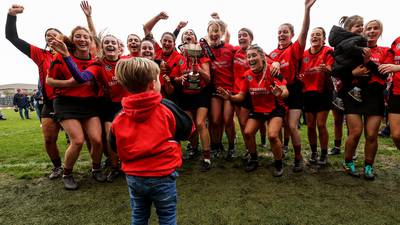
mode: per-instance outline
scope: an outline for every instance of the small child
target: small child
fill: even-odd
[[[122,100],[123,108],[114,120],[111,128],[110,141],[113,151],[117,150],[121,163],[121,168],[126,175],[132,211],[132,224],[147,224],[151,211],[151,205],[154,203],[160,224],[176,224],[176,206],[177,202],[176,179],[178,175],[176,169],[182,165],[182,155],[180,141],[189,139],[194,130],[194,125],[189,116],[169,100],[163,99],[160,93],[160,70],[156,62],[143,58],[120,59],[116,66],[116,74],[118,81],[132,94]]]
[[[363,17],[356,15],[349,17],[342,17],[339,23],[344,27],[333,26],[330,32],[329,39],[329,43],[334,49],[334,73],[340,73],[340,71],[348,70],[352,70],[358,66],[364,64],[364,56],[369,53],[369,48],[367,48],[367,40],[361,35],[363,31]],[[353,79],[354,88],[347,93],[358,102],[362,102],[361,90],[360,86],[363,86],[369,79],[366,73],[366,78],[362,77]],[[365,64],[370,71],[377,72],[377,65],[371,61],[369,61]],[[335,102],[342,101],[336,99],[333,101]]]

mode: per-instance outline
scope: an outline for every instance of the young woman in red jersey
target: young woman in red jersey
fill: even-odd
[[[278,99],[288,97],[288,91],[285,85],[286,81],[280,80],[276,77],[272,76],[266,62],[264,51],[256,45],[252,45],[247,50],[247,59],[250,69],[245,72],[243,84],[238,94],[232,96],[229,91],[221,87],[218,88],[217,92],[223,99],[235,102],[243,101],[248,94],[251,100],[251,108],[244,132],[245,136],[245,143],[250,155],[249,159],[245,164],[245,171],[250,172],[258,168],[258,159],[256,147],[255,136],[258,129],[268,123],[268,136],[274,156],[275,162],[275,170],[272,175],[278,177],[283,175],[281,140],[279,136],[285,114],[285,108],[279,103]]]
[[[182,83],[181,77],[186,67],[186,63],[184,57],[178,53],[175,49],[175,44],[176,38],[174,34],[169,32],[164,32],[160,40],[161,46],[155,41],[151,33],[151,32],[154,27],[160,20],[164,20],[168,19],[168,15],[164,12],[160,12],[160,13],[151,19],[143,26],[145,37],[145,39],[153,41],[155,49],[155,61],[161,61],[160,66],[160,75],[163,77],[167,76],[173,86],[176,88],[178,83]],[[177,102],[177,97],[175,92],[171,93],[168,93],[163,90],[166,88],[163,87],[162,93],[164,97],[166,97],[176,102]]]
[[[38,67],[39,73],[40,91],[42,92],[44,99],[44,106],[41,115],[42,129],[45,145],[45,149],[53,165],[52,173],[49,175],[49,179],[57,178],[61,176],[63,171],[57,143],[58,134],[60,129],[59,125],[53,118],[54,111],[53,106],[53,101],[55,96],[53,92],[53,88],[46,84],[46,75],[50,66],[53,55],[53,51],[50,47],[47,51],[48,43],[53,39],[52,36],[61,35],[61,32],[55,28],[48,28],[45,33],[46,48],[42,49],[28,43],[18,37],[16,23],[17,15],[23,13],[24,7],[20,5],[12,5],[8,13],[6,25],[6,37],[16,48],[33,60]]]
[[[391,46],[391,49],[394,53],[394,64],[384,64],[379,67],[380,72],[384,74],[387,73],[393,73],[391,86],[389,90],[388,109],[388,116],[390,128],[391,137],[398,150],[400,150],[400,36],[394,40]]]
[[[199,136],[203,151],[203,159],[201,162],[201,171],[205,172],[211,169],[210,135],[206,125],[206,121],[210,105],[211,91],[209,87],[210,79],[210,60],[207,55],[197,56],[191,55],[189,54],[197,50],[197,53],[204,53],[204,50],[198,42],[196,35],[192,29],[188,29],[183,32],[181,38],[182,44],[180,45],[181,53],[187,60],[187,67],[183,76],[176,79],[181,80],[178,91],[179,105],[195,122],[197,134],[192,136],[190,142],[192,148],[187,148],[188,159],[194,159],[198,154],[198,140]]]
[[[215,58],[211,60],[211,85],[216,89],[220,87],[231,92],[233,89],[234,80],[233,73],[233,57],[236,49],[231,45],[221,40],[225,32],[225,28],[221,26],[222,22],[218,20],[213,20],[209,22],[207,30],[208,31],[207,38],[213,54]],[[233,119],[233,107],[230,101],[226,100],[215,94],[213,94],[211,100],[210,126],[211,142],[211,149],[216,157],[224,150],[222,143],[222,135],[225,128],[229,145],[227,154],[227,158],[230,158],[234,153],[235,129]]]
[[[356,149],[363,130],[365,135],[365,146],[364,150],[365,158],[363,175],[366,180],[373,180],[375,177],[373,166],[378,146],[378,133],[380,125],[384,112],[384,96],[383,92],[386,86],[385,81],[386,77],[379,74],[375,74],[369,71],[363,64],[351,71],[342,71],[339,74],[342,80],[345,91],[352,90],[351,81],[353,77],[360,76],[365,76],[365,74],[370,74],[370,78],[366,87],[362,89],[363,102],[359,102],[353,101],[349,95],[344,95],[343,99],[345,108],[346,119],[349,132],[345,146],[345,161],[343,165],[344,172],[352,176],[359,176],[353,161],[353,155]],[[364,56],[366,62],[370,60],[379,65],[393,62],[393,55],[389,48],[377,46],[378,38],[381,36],[383,27],[381,22],[377,20],[372,20],[365,24],[364,32],[363,33],[367,40],[370,53]]]
[[[94,179],[100,182],[104,182],[106,178],[102,173],[100,166],[102,152],[101,125],[97,110],[98,94],[98,87],[95,81],[89,82],[72,87],[68,87],[68,81],[75,82],[75,81],[61,55],[56,55],[50,68],[48,77],[46,82],[50,85],[54,86],[56,97],[54,101],[55,117],[61,124],[69,136],[71,142],[67,149],[65,154],[63,182],[66,189],[73,190],[79,188],[72,175],[73,167],[78,157],[83,144],[85,140],[86,133],[91,145],[90,153],[92,160],[92,175]],[[79,26],[72,30],[70,38],[70,43],[69,50],[72,58],[81,71],[85,69],[94,62],[90,53],[90,45],[92,41],[92,37],[87,29]]]
[[[137,57],[139,56],[140,46],[141,40],[139,36],[135,34],[129,34],[127,38],[127,48],[129,52],[129,54],[128,55],[122,56],[122,58],[126,58]]]
[[[304,106],[304,110],[306,115],[308,139],[312,153],[309,162],[312,164],[326,165],[327,161],[328,137],[328,133],[326,123],[329,111],[331,108],[331,93],[333,85],[330,76],[332,70],[333,58],[333,49],[329,47],[325,46],[326,35],[325,31],[321,26],[313,29],[310,35],[310,41],[311,47],[304,52],[299,77],[303,84]],[[317,126],[318,128],[319,139],[321,150],[321,154],[318,161],[317,144]],[[298,169],[303,169],[294,167],[293,169],[296,173]]]
[[[118,82],[115,75],[115,67],[119,59],[119,51],[118,39],[112,35],[105,35],[101,41],[100,57],[92,64],[83,71],[79,71],[78,67],[71,57],[65,44],[65,43],[57,39],[53,40],[51,47],[61,54],[68,67],[74,79],[79,83],[85,83],[95,78],[101,85],[105,93],[104,99],[101,103],[100,116],[101,120],[104,124],[104,128],[107,140],[108,139],[110,130],[111,124],[115,116],[122,108],[121,102],[122,98],[128,95],[128,92]],[[111,160],[112,166],[107,176],[107,182],[113,182],[115,178],[119,176],[118,158],[115,152],[112,151],[109,146],[105,146]]]
[[[297,128],[301,114],[302,108],[302,95],[301,84],[296,78],[299,71],[299,64],[304,52],[310,21],[310,10],[316,0],[305,0],[305,9],[302,27],[297,40],[292,44],[292,39],[294,36],[294,30],[293,25],[286,23],[279,26],[278,33],[278,48],[271,52],[270,56],[272,60],[280,63],[280,72],[287,81],[287,87],[289,91],[289,96],[286,100],[286,103],[289,109],[285,123],[285,132],[286,134],[289,130],[295,154],[294,166],[297,171],[301,171],[303,167],[303,161],[301,153],[301,143],[300,134]],[[284,145],[287,146],[288,139],[285,139]]]

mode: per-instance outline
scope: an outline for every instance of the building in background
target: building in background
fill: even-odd
[[[17,91],[17,89],[21,89],[22,91],[28,95],[32,95],[33,92],[36,88],[37,90],[37,84],[27,84],[15,83],[17,84],[12,84],[0,85],[0,107],[10,106],[10,108],[13,104],[13,97],[14,95]]]

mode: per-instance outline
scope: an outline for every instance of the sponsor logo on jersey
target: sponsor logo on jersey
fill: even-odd
[[[277,53],[274,52],[269,56],[273,59],[277,56]]]

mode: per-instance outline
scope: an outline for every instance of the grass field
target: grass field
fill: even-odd
[[[259,149],[262,155],[261,166],[257,171],[249,174],[244,172],[239,158],[230,163],[220,159],[213,162],[211,171],[204,173],[198,171],[199,165],[197,161],[186,162],[180,171],[180,177],[177,182],[178,188],[178,224],[291,224],[400,224],[399,212],[400,208],[400,154],[394,147],[390,139],[379,138],[379,149],[375,167],[378,174],[377,179],[373,182],[346,176],[341,172],[342,155],[329,158],[329,166],[325,168],[315,168],[307,167],[303,173],[295,174],[291,171],[293,156],[291,152],[285,163],[285,175],[280,178],[272,178],[272,159],[268,150]],[[77,192],[64,191],[61,179],[51,181],[46,178],[50,170],[51,166],[43,147],[39,121],[35,119],[24,121],[20,120],[18,115],[11,110],[3,110],[8,119],[0,122],[0,225],[33,224],[47,225],[60,224],[72,225],[79,224],[129,224],[130,220],[129,197],[125,181],[122,177],[113,183],[100,184],[92,180],[89,174],[90,163],[87,150],[83,149],[74,171],[80,187]],[[304,157],[308,157],[309,150],[306,139],[306,126],[301,127],[304,150]],[[358,148],[359,158],[356,163],[360,169],[363,163],[363,139]],[[59,146],[63,156],[66,146],[64,133],[60,133]],[[244,146],[240,137],[236,148],[243,152]],[[158,224],[153,211],[151,224]],[[331,128],[332,121],[330,117],[329,124]]]

